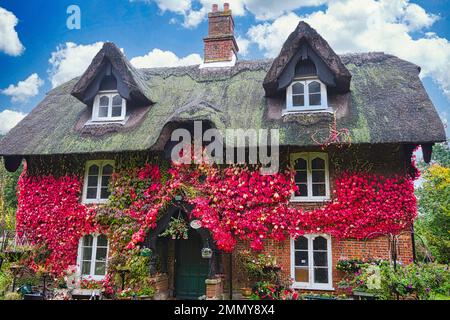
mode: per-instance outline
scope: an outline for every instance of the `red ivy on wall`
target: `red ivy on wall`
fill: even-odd
[[[55,274],[59,274],[69,266],[76,263],[78,243],[81,236],[96,231],[94,217],[84,205],[80,204],[81,184],[80,179],[75,176],[66,176],[58,178],[51,176],[34,177],[26,175],[26,168],[18,182],[18,209],[16,215],[17,231],[21,237],[25,236],[32,245],[36,245],[42,250],[38,250],[42,257],[35,256],[31,264],[37,268],[36,259],[44,260],[43,266],[49,271]]]
[[[114,174],[112,181],[113,192],[111,202],[120,206],[120,211],[137,221],[139,227],[126,247],[131,250],[143,241],[148,231],[156,226],[157,220],[176,195],[183,195],[184,200],[193,205],[191,216],[201,220],[203,227],[209,229],[219,249],[232,252],[237,240],[249,240],[254,250],[261,250],[265,239],[283,240],[291,236],[295,237],[304,233],[326,233],[338,238],[355,238],[360,239],[385,233],[398,233],[410,224],[416,216],[416,200],[414,194],[413,179],[402,176],[383,177],[378,175],[357,173],[345,173],[336,179],[332,200],[320,208],[308,212],[290,203],[291,195],[295,189],[292,172],[288,171],[270,175],[264,175],[245,167],[229,167],[221,169],[210,166],[173,166],[168,171],[169,176],[163,179],[158,166],[147,164],[144,168],[128,170]],[[55,178],[50,176],[40,177],[29,177],[24,173],[19,182],[19,208],[17,214],[17,230],[26,234],[33,244],[45,244],[50,253],[46,263],[56,274],[76,261],[78,241],[81,236],[96,229],[93,214],[83,205],[79,203],[81,187],[80,179],[74,176]]]

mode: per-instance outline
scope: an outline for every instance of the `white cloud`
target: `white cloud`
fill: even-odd
[[[12,102],[27,102],[30,98],[35,96],[39,94],[39,88],[45,83],[35,72],[26,79],[22,81],[19,81],[16,86],[12,84],[7,88],[0,91],[3,94],[11,97]]]
[[[247,39],[243,37],[239,36],[236,39],[237,45],[238,43],[239,52],[242,56],[246,56],[248,53],[248,49],[250,44],[250,40]]]
[[[18,21],[17,17],[11,12],[4,9],[0,7],[0,51],[12,56],[17,56],[21,55],[25,48],[20,41],[17,33],[14,27],[17,25]]]
[[[8,132],[11,129],[26,116],[26,114],[19,112],[6,109],[1,112],[0,113],[0,134],[4,134]]]
[[[70,42],[68,42],[63,45],[59,45],[54,53],[53,51],[49,62],[51,68],[49,71],[49,75],[53,88],[82,74],[90,64],[95,55],[99,52],[103,45],[103,42],[99,42],[86,45],[80,45]]]
[[[405,0],[334,0],[329,2],[327,9],[323,11],[317,11],[305,16],[298,16],[294,13],[290,13],[278,18],[271,23],[267,22],[256,25],[250,28],[247,34],[250,40],[258,45],[260,49],[264,51],[266,56],[271,57],[276,56],[284,42],[300,20],[305,20],[323,36],[337,53],[350,52],[381,51],[393,54],[401,58],[422,66],[422,76],[430,76],[450,100],[450,44],[448,40],[429,33],[419,38],[413,38],[410,33],[414,31],[424,31],[425,28],[430,27],[437,17],[427,13],[420,7]]]
[[[163,67],[182,66],[200,64],[202,63],[202,58],[197,54],[191,54],[185,57],[180,58],[170,51],[165,51],[158,49],[154,49],[143,56],[134,57],[130,61],[133,66],[137,68]]]
[[[227,0],[229,4],[234,16],[244,16],[249,12],[255,16],[257,20],[266,20],[276,18],[290,11],[304,7],[316,6],[324,4],[329,0],[284,0],[280,1],[268,0]],[[163,12],[169,11],[182,16],[184,20],[182,25],[187,28],[193,28],[199,25],[207,17],[207,13],[211,11],[212,4],[219,4],[219,10],[223,10],[221,2],[216,0],[152,0],[140,0],[149,3],[153,2],[157,4],[160,10]],[[194,9],[194,5],[200,6],[200,9]],[[130,2],[135,2],[139,0],[130,0]]]

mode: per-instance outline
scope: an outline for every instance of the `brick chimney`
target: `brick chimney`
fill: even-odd
[[[208,25],[208,36],[204,40],[204,64],[215,64],[213,65],[235,62],[238,49],[239,51],[234,34],[234,22],[230,8],[228,3],[224,3],[223,7],[223,11],[219,11],[217,3],[212,5],[212,11],[208,15],[209,24]]]

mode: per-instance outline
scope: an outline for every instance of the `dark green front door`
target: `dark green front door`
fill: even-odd
[[[176,296],[179,299],[196,299],[205,294],[205,282],[208,272],[208,265],[209,259],[205,259],[201,257],[201,250],[203,246],[201,237],[197,232],[191,229],[187,240],[177,240],[176,255],[176,274],[175,278]]]

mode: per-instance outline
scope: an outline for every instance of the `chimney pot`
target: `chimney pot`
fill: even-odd
[[[229,3],[224,3],[223,7],[224,11],[229,11]]]
[[[212,7],[212,12],[217,12],[218,10],[218,4],[213,4]]]

